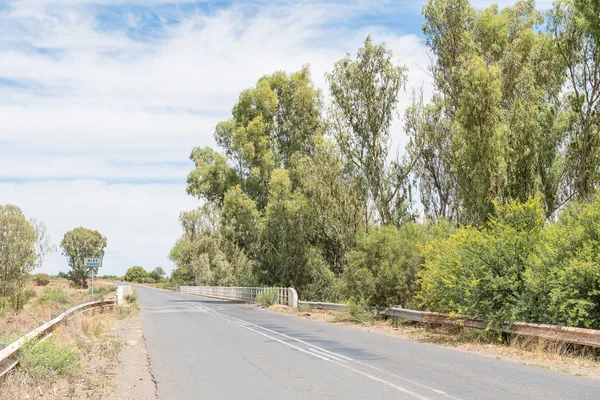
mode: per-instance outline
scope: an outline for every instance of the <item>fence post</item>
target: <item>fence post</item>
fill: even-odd
[[[296,308],[298,308],[298,296],[297,291],[293,288],[289,287],[291,288],[288,288],[288,306]]]

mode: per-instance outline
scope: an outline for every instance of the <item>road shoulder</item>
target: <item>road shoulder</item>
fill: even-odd
[[[114,369],[116,390],[104,400],[148,400],[157,398],[156,385],[152,377],[148,358],[146,346],[140,322],[138,316],[134,317],[118,321],[115,329],[115,333],[122,340],[123,346],[119,356],[119,362]]]

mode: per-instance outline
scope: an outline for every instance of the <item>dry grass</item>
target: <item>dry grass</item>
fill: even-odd
[[[42,323],[49,321],[52,317],[74,306],[92,300],[87,289],[78,289],[71,287],[68,281],[64,279],[58,279],[56,280],[51,280],[47,286],[35,286],[32,281],[28,288],[35,291],[36,295],[29,301],[19,313],[11,312],[0,320],[0,341],[5,343],[16,336],[17,338],[37,327]],[[44,301],[43,293],[47,293],[50,291],[57,293],[63,293],[66,301]],[[115,296],[113,293],[108,292],[104,297],[107,299]],[[107,285],[103,283],[99,283],[99,287]]]
[[[67,374],[48,366],[40,365],[32,366],[28,359],[27,351],[20,353],[21,361],[19,365],[6,379],[0,387],[0,399],[38,399],[75,398],[98,399],[113,389],[111,375],[122,345],[121,341],[109,333],[115,324],[116,314],[106,307],[102,312],[98,310],[78,315],[59,327],[47,341],[55,345],[44,347],[53,348],[72,349],[75,353],[77,360],[69,360],[74,364]],[[46,357],[52,360],[52,353]]]
[[[110,387],[110,374],[121,347],[119,339],[108,334],[116,321],[116,313],[109,308],[82,313],[59,326],[53,333],[52,337],[39,344],[31,343],[20,354],[20,365],[8,375],[0,387],[0,399],[81,398],[101,398],[103,392]],[[0,341],[10,343],[63,311],[74,306],[92,300],[88,289],[72,288],[67,280],[51,280],[47,286],[36,286],[32,283],[30,288],[37,293],[18,314],[13,313],[0,320]],[[103,293],[95,299],[115,297],[112,288],[104,289],[105,284],[99,282],[97,286]]]
[[[570,344],[532,337],[510,337],[508,341],[503,341],[500,335],[495,332],[452,326],[420,324],[412,321],[390,318],[375,318],[372,324],[366,326],[362,323],[355,322],[355,318],[348,313],[314,309],[282,309],[278,308],[272,310],[291,314],[308,319],[340,324],[366,330],[371,332],[413,340],[433,343],[479,354],[483,356],[492,357],[509,361],[591,378],[600,379],[600,349]]]

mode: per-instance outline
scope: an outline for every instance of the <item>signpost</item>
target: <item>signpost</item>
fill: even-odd
[[[91,273],[92,289],[91,297],[91,301],[94,301],[94,272],[97,272],[97,269],[102,266],[102,262],[103,258],[101,257],[87,257],[85,258],[84,259],[84,265],[85,267],[90,269]]]

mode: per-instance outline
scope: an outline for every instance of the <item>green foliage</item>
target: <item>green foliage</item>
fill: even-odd
[[[359,49],[355,60],[348,55],[336,63],[333,72],[327,76],[333,102],[331,110],[332,130],[341,151],[356,175],[362,180],[365,199],[371,200],[377,210],[379,221],[384,224],[400,221],[404,215],[402,207],[394,206],[403,203],[396,198],[401,194],[400,190],[408,173],[398,161],[390,166],[386,165],[390,143],[390,127],[397,107],[399,90],[405,86],[407,69],[403,66],[395,65],[392,60],[392,52],[382,44],[376,46],[368,36],[363,47]]]
[[[20,311],[28,299],[24,292],[29,278],[29,274],[33,269],[41,264],[44,255],[52,250],[44,225],[34,220],[27,220],[19,207],[12,205],[0,205],[0,295],[2,306],[10,305],[16,311]]]
[[[37,286],[45,286],[49,284],[49,277],[48,275],[44,273],[41,273],[34,276],[34,281]]]
[[[414,223],[408,223],[397,228],[393,226],[385,226],[375,229],[364,235],[359,239],[355,248],[348,256],[348,262],[343,277],[345,298],[360,298],[370,305],[383,307],[396,306],[408,307],[413,304],[413,298],[417,288],[417,274],[423,261],[419,246],[427,241],[430,235],[438,236],[451,229],[449,226],[432,226],[427,230],[425,226]]]
[[[256,296],[256,302],[263,307],[266,308],[272,305],[279,303],[279,290],[276,288],[266,288]]]
[[[154,280],[156,282],[161,282],[164,278],[166,274],[166,273],[163,268],[159,266],[160,267],[157,267],[152,271],[148,274],[150,278]]]
[[[22,368],[39,371],[43,373],[51,373],[61,377],[68,377],[81,368],[80,356],[74,345],[70,344],[62,344],[54,338],[52,338],[42,341],[31,340],[20,349],[21,364]]]
[[[415,172],[420,185],[422,202],[429,216],[449,218],[458,222],[483,225],[494,208],[493,201],[525,200],[536,195],[541,196],[546,214],[550,215],[560,205],[564,195],[559,188],[564,175],[563,143],[567,114],[563,111],[559,95],[565,81],[565,73],[561,57],[540,13],[535,10],[533,1],[522,1],[501,11],[496,4],[478,12],[465,0],[430,0],[424,8],[425,23],[423,29],[428,44],[437,60],[430,68],[433,74],[435,92],[431,104],[423,104],[422,95],[416,95],[412,106],[407,110],[406,127],[410,136],[409,153],[416,158]]]
[[[568,206],[560,216],[559,221],[545,229],[537,254],[532,264],[531,272],[527,277],[527,282],[531,289],[530,302],[526,305],[531,314],[528,319],[572,326],[600,329],[600,197],[597,196],[594,201],[587,203],[575,203]]]
[[[372,307],[367,300],[361,297],[357,299],[353,297],[348,303],[348,312],[353,322],[369,325],[372,325],[377,314],[377,310]]]
[[[68,274],[68,280],[69,278],[76,287],[88,288],[88,281],[91,276],[90,272],[84,265],[84,258],[89,257],[102,257],[104,254],[104,250],[107,245],[107,239],[97,231],[81,227],[78,227],[70,231],[66,232],[61,242],[62,254],[67,257],[69,265],[71,269]],[[98,272],[96,267],[95,275]]]
[[[58,277],[64,279],[68,279],[69,277],[70,276],[66,273],[61,271],[57,275]]]
[[[175,282],[185,284],[217,286],[231,286],[248,284],[251,280],[252,264],[236,244],[226,237],[219,225],[220,217],[218,210],[212,205],[208,203],[202,208],[194,211],[182,213],[180,217],[184,233],[170,252],[170,257],[176,265],[172,278]]]
[[[544,214],[539,199],[531,199],[524,203],[513,202],[502,206],[497,204],[493,215],[488,223],[480,230],[470,227],[461,228],[447,238],[431,242],[423,247],[424,267],[420,274],[421,289],[419,297],[424,307],[435,311],[448,312],[485,317],[488,321],[502,324],[511,323],[524,317],[527,312],[526,303],[530,292],[525,279],[530,273],[530,264],[541,238],[544,221]]]
[[[72,300],[68,293],[67,293],[60,288],[54,287],[47,287],[42,290],[37,300],[38,304],[48,305],[55,309],[59,309],[64,307],[72,302]]]
[[[143,267],[139,266],[133,266],[127,270],[125,275],[124,276],[124,280],[128,282],[133,282],[142,283],[147,281],[148,279],[148,273]]]

